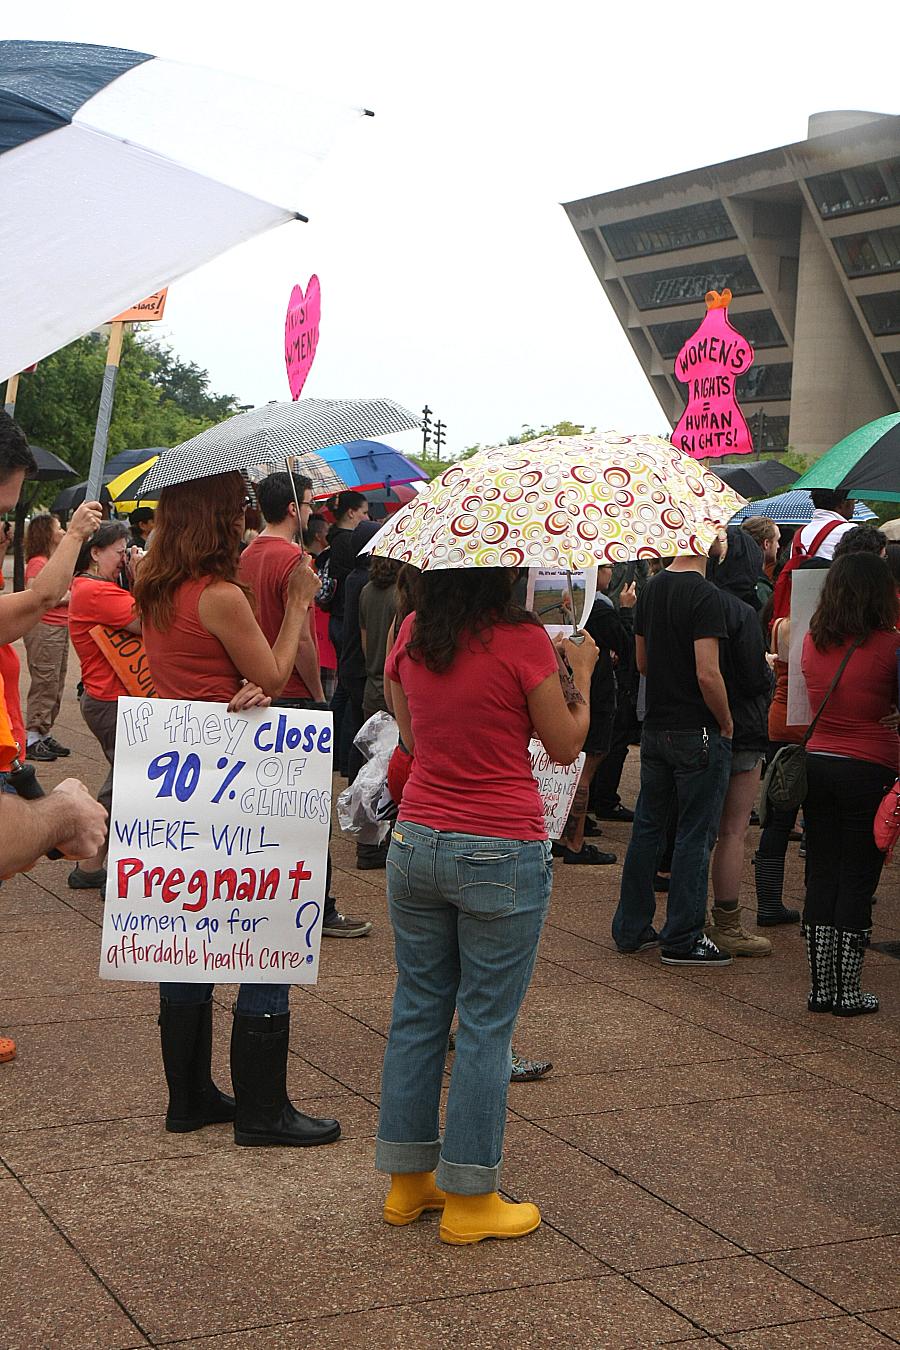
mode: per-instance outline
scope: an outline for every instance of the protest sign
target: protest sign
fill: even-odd
[[[540,741],[532,738],[529,748],[533,775],[538,785],[544,808],[548,839],[555,840],[560,837],[569,814],[581,774],[585,757],[583,753],[579,755],[575,762],[567,766],[562,766],[553,761]]]
[[[826,574],[824,569],[805,570],[801,568],[791,573],[790,639],[788,657],[788,689],[786,725],[807,727],[815,710],[811,708],[801,665],[803,643],[808,632],[811,618],[817,606]]]
[[[727,316],[727,306],[732,297],[728,289],[720,293],[711,290],[706,296],[707,312],[699,328],[684,344],[675,360],[674,373],[677,379],[688,387],[687,406],[670,438],[676,448],[697,459],[753,451],[752,436],[735,397],[735,381],[752,365],[754,354],[752,346],[730,323]]]
[[[163,318],[168,288],[164,288],[120,313],[110,322],[149,321],[158,321]]]
[[[331,800],[332,714],[275,707],[230,714],[217,702],[119,698],[100,976],[109,979],[194,982],[309,983],[316,982],[324,897]]]
[[[318,343],[321,306],[320,282],[317,276],[313,274],[308,283],[305,295],[301,286],[295,285],[290,295],[285,324],[285,360],[292,400],[298,399],[313,363]]]
[[[142,637],[126,630],[96,625],[89,630],[90,635],[128,692],[133,696],[155,697],[155,690]]]

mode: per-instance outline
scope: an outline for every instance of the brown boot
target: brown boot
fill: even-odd
[[[743,928],[740,921],[741,907],[737,904],[732,908],[727,908],[714,904],[712,908],[712,921],[706,927],[706,935],[719,949],[733,956],[766,956],[772,953],[772,944],[767,938],[748,934]]]

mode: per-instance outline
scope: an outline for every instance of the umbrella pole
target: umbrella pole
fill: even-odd
[[[22,591],[24,587],[24,528],[26,508],[20,496],[15,508],[14,517],[13,556],[13,586],[15,591]],[[4,408],[5,413],[12,418],[15,411],[20,374],[15,372],[7,379]],[[28,505],[33,501],[33,493]]]
[[[89,472],[84,500],[99,500],[104,467],[106,458],[115,387],[121,356],[125,322],[118,320],[111,322],[109,343]]]
[[[286,456],[285,464],[291,486],[294,501],[297,511],[298,529],[301,534],[300,542],[302,546],[301,508],[299,501],[293,472],[290,463],[290,458]]]

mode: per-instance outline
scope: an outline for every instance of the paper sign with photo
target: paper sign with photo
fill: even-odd
[[[574,571],[570,574],[556,570],[529,568],[527,574],[526,607],[534,611],[551,636],[571,633],[574,625],[580,628],[593,607],[597,589],[597,568],[591,568],[584,571]],[[571,611],[569,575],[575,604],[574,621]]]

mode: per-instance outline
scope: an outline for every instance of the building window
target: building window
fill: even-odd
[[[884,207],[900,203],[900,159],[892,159],[831,173],[808,179],[807,184],[823,218],[845,215]]]
[[[767,311],[754,311],[735,315],[729,312],[729,322],[757,349],[785,346],[785,341],[774,315]],[[661,356],[666,359],[674,359],[684,344],[697,330],[700,320],[692,319],[648,326],[649,331]]]
[[[893,352],[884,353],[884,358],[890,372],[896,384],[900,387],[900,350]]]
[[[601,233],[614,258],[620,260],[644,256],[736,238],[735,233],[723,204],[718,200],[601,227]]]
[[[874,274],[900,271],[900,227],[833,238],[833,243],[846,273],[851,278]]]
[[[676,269],[660,271],[622,278],[641,310],[701,302],[708,290],[720,291],[727,287],[736,295],[756,294],[761,292],[761,287],[747,259],[742,256],[727,259],[686,264]]]
[[[789,399],[791,394],[791,377],[792,367],[790,363],[780,363],[771,365],[760,365],[752,366],[735,381],[735,394],[739,403]]]
[[[864,296],[859,297],[859,303],[873,333],[877,336],[900,333],[900,292],[892,292],[887,294]]]

